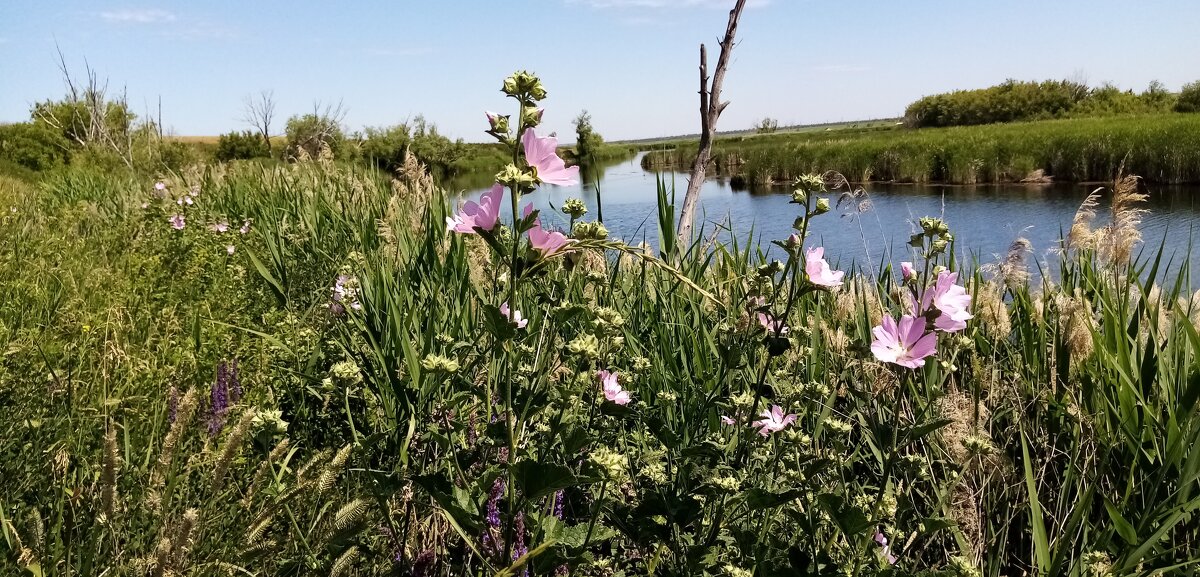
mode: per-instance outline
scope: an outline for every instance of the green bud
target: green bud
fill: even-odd
[[[817,215],[827,213],[830,209],[830,204],[828,199],[824,198],[819,198],[816,203],[816,206],[814,212]]]
[[[938,254],[942,253],[947,249],[948,243],[944,240],[939,239],[931,242],[931,254]]]
[[[811,192],[821,192],[825,190],[824,178],[820,175],[814,174],[805,174],[797,179],[796,184],[799,189]]]
[[[577,198],[570,198],[563,204],[561,209],[563,213],[570,216],[575,219],[580,218],[589,211],[583,201]]]
[[[486,115],[488,119],[490,128],[489,132],[495,135],[507,135],[510,129],[509,124],[509,115],[501,115],[488,111]]]
[[[805,225],[805,216],[799,216],[794,220],[793,224],[793,228],[798,231],[803,230]]]
[[[455,361],[444,356],[433,354],[428,354],[421,362],[421,366],[427,371],[448,374],[457,372],[459,368],[459,364]]]
[[[584,240],[590,239],[603,240],[607,238],[609,233],[604,225],[598,222],[582,222],[576,224],[572,233],[573,238]]]
[[[916,233],[911,236],[908,245],[916,248],[920,248],[923,246],[924,242],[922,233]]]
[[[522,110],[522,121],[525,127],[535,127],[540,124],[544,111],[544,109],[532,106],[525,106]]]
[[[791,202],[797,204],[807,204],[808,195],[806,191],[798,188],[792,192],[792,198]]]
[[[514,187],[522,191],[528,191],[536,188],[536,177],[531,173],[512,164],[508,164],[501,172],[497,173],[495,180],[499,183],[508,187]]]

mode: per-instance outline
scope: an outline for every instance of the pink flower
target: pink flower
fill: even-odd
[[[806,272],[811,282],[816,285],[827,288],[835,288],[843,284],[844,271],[832,271],[829,265],[823,257],[824,247],[815,247],[806,250]]]
[[[564,161],[556,154],[557,144],[557,139],[553,137],[538,138],[533,128],[528,128],[522,138],[526,160],[535,170],[537,178],[544,183],[565,186],[576,184],[578,180],[579,167],[565,167]]]
[[[563,234],[556,231],[548,231],[542,228],[539,218],[534,221],[534,227],[528,231],[531,246],[540,253],[543,258],[548,258],[561,251],[566,246],[575,241],[569,239]],[[523,212],[523,216],[527,217],[532,213],[533,205],[527,205]]]
[[[229,225],[227,221],[223,221],[221,222],[212,224],[209,226],[209,230],[219,233],[223,233],[229,231]]]
[[[885,535],[877,531],[874,537],[874,541],[882,548],[882,552],[889,565],[895,565],[898,560],[891,552],[888,540]]]
[[[881,326],[877,326],[872,329],[874,339],[871,345],[872,352],[878,360],[914,369],[925,364],[925,358],[936,353],[937,336],[933,333],[924,333],[924,318],[903,315],[898,325],[889,314],[883,317]]]
[[[185,196],[177,200],[177,204],[181,206],[186,205],[190,206],[194,204],[193,200],[191,196],[185,195]]]
[[[619,405],[627,405],[631,400],[630,394],[619,385],[617,372],[610,372],[606,370],[601,370],[597,374],[602,386],[604,395],[607,400]]]
[[[922,296],[921,311],[929,311],[931,306],[940,312],[934,320],[934,324],[937,329],[947,332],[954,332],[965,329],[966,321],[974,317],[968,311],[972,298],[962,286],[956,285],[957,273],[942,271],[938,275],[934,286],[926,290]]]
[[[901,268],[902,276],[903,280],[907,281],[913,279],[916,273],[912,262],[901,262]]]
[[[232,255],[234,254],[236,249],[234,245],[227,245],[226,250],[228,255]]]
[[[247,219],[244,222],[242,226],[239,230],[240,234],[244,235],[248,233],[251,225],[251,221]]]
[[[525,328],[528,323],[528,319],[524,319],[520,311],[516,310],[511,311],[507,302],[504,302],[499,309],[500,313],[504,316],[519,329]]]
[[[737,422],[731,417],[723,415],[719,418],[721,422],[726,425],[733,425]]]
[[[497,183],[487,192],[482,195],[479,203],[472,201],[466,202],[457,214],[446,219],[447,230],[467,234],[475,234],[475,228],[491,231],[498,223],[500,206],[502,201],[504,190],[503,186]]]
[[[758,312],[757,319],[759,323],[768,333],[780,335],[787,335],[789,331],[789,327],[784,323],[783,319],[777,319],[768,313]]]
[[[764,437],[776,432],[781,431],[795,421],[797,417],[794,413],[785,415],[782,408],[778,405],[772,405],[770,410],[765,410],[761,413],[762,419],[754,422],[754,426],[760,428],[759,433]]]
[[[142,210],[143,209],[147,209],[149,207],[149,203],[145,202],[144,201],[141,205]]]
[[[163,191],[167,188],[164,182],[160,181],[155,183],[154,188],[157,191]]]
[[[169,220],[173,229],[177,230],[181,230],[185,228],[186,224],[185,220],[184,215],[180,214],[174,214]]]

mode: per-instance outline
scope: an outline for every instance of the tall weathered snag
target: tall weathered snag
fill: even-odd
[[[740,15],[747,0],[737,0],[735,7],[731,10],[725,35],[720,44],[720,54],[710,85],[707,67],[707,56],[705,44],[700,46],[700,102],[701,132],[698,150],[690,175],[688,186],[681,211],[678,230],[680,244],[685,245],[690,242],[696,205],[711,154],[712,143],[717,119],[730,102],[720,102],[721,89],[734,41]]]

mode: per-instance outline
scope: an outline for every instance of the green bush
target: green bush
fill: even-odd
[[[35,171],[46,170],[64,165],[70,160],[69,148],[70,144],[64,136],[42,123],[19,123],[0,126],[0,158]]]
[[[287,147],[290,154],[298,156],[302,152],[311,158],[319,157],[322,148],[327,148],[335,157],[339,157],[345,146],[345,136],[340,124],[335,117],[328,114],[310,113],[289,118],[286,124]]]
[[[365,134],[359,145],[361,156],[369,163],[381,169],[390,171],[402,165],[404,156],[413,142],[407,126],[402,123],[391,127],[379,128],[369,127],[365,129]]]
[[[260,135],[250,131],[239,132],[235,131],[220,136],[215,154],[217,160],[225,162],[235,160],[243,160],[270,157],[270,150],[268,144]]]
[[[1174,107],[1174,111],[1187,113],[1190,112],[1200,112],[1200,81],[1196,81],[1183,86]]]
[[[1157,80],[1140,94],[1121,90],[1109,83],[1092,89],[1079,82],[1065,80],[1059,81],[1027,82],[1010,79],[1002,84],[983,89],[957,91],[925,97],[909,105],[905,113],[905,121],[908,126],[916,128],[972,125],[1081,116],[1104,116],[1166,112],[1170,109],[1171,96]]]

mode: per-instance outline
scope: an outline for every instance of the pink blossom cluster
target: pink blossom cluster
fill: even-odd
[[[878,360],[914,369],[923,366],[926,358],[935,354],[937,347],[937,331],[948,333],[960,331],[966,327],[966,321],[972,318],[970,311],[971,297],[962,286],[956,284],[958,274],[942,270],[938,275],[933,285],[915,293],[913,299],[914,315],[902,315],[898,322],[890,315],[884,317],[881,324],[872,329],[873,341],[870,348]],[[912,263],[905,262],[901,266],[905,280],[916,278]]]

